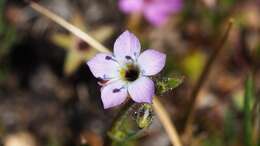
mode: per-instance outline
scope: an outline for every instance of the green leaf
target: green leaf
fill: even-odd
[[[183,82],[184,78],[183,76],[176,76],[174,77],[165,77],[161,79],[156,81],[156,89],[157,95],[159,95],[164,94],[164,93],[169,91],[172,90],[177,87]]]
[[[253,83],[252,75],[250,74],[247,79],[245,85],[244,103],[244,110],[243,108],[244,116],[244,145],[247,146],[253,146],[252,139],[253,141],[252,132],[252,109],[250,104],[253,99],[253,94],[254,90]]]

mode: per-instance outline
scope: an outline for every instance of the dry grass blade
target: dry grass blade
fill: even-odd
[[[169,137],[171,141],[174,146],[182,146],[180,139],[175,127],[174,126],[171,121],[170,117],[167,112],[164,108],[163,106],[156,96],[154,97],[153,98],[153,107],[157,115],[161,121],[163,125],[165,130],[169,136]]]
[[[184,130],[184,136],[185,141],[189,139],[191,139],[190,138],[192,134],[192,125],[194,118],[194,114],[196,106],[196,101],[200,90],[209,74],[212,67],[213,63],[216,59],[223,47],[229,35],[229,33],[232,27],[234,22],[233,19],[230,19],[226,30],[218,44],[216,45],[214,50],[211,54],[207,61],[205,66],[203,69],[201,74],[192,91],[191,96],[190,95],[191,100],[188,106],[186,107],[189,107],[187,117],[188,117],[186,121],[186,126]]]
[[[34,2],[31,2],[30,4],[31,8],[43,15],[47,17],[53,21],[60,25],[75,35],[86,42],[90,44],[89,45],[101,52],[109,52],[109,49],[108,49],[101,44],[92,37],[86,33],[80,30],[80,29],[69,23],[68,22],[57,15],[53,13],[47,9],[38,4]]]

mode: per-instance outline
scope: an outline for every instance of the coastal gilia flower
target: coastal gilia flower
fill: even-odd
[[[120,35],[115,42],[114,47],[114,53],[100,53],[86,63],[90,69],[94,76],[102,81],[101,86],[101,98],[105,109],[116,106],[122,103],[126,100],[128,96],[136,102],[141,103],[151,103],[154,95],[155,90],[153,81],[148,77],[158,73],[162,70],[165,64],[166,55],[155,50],[149,49],[140,54],[141,46],[139,41],[136,36],[128,31],[126,31]]]
[[[155,26],[159,26],[165,24],[166,22],[172,14],[173,14],[180,11],[182,8],[182,0],[119,0],[119,9],[128,14],[137,13],[144,15],[144,16],[151,24]]]

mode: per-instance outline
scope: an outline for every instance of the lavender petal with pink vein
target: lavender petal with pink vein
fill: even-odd
[[[156,26],[160,26],[166,23],[170,16],[175,13],[179,12],[182,8],[182,0],[119,0],[119,7],[123,12],[127,14],[134,13],[141,13],[152,25]]]
[[[142,103],[151,103],[154,95],[155,89],[153,81],[149,77],[153,75],[157,74],[162,70],[165,65],[166,55],[155,50],[149,49],[145,51],[140,54],[141,48],[140,42],[136,36],[128,31],[126,31],[120,35],[115,42],[114,47],[114,53],[99,53],[89,61],[87,63],[91,71],[95,77],[101,79],[102,83],[99,84],[102,86],[101,91],[101,98],[105,109],[119,105],[124,102],[129,95],[134,102]]]

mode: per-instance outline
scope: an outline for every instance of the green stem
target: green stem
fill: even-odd
[[[119,114],[113,123],[112,128],[109,130],[108,135],[111,141],[111,145],[116,146],[120,145],[124,145],[130,141],[135,139],[139,137],[141,132],[145,129],[151,124],[152,120],[152,109],[151,104],[146,104],[134,103],[130,101]]]
[[[253,82],[252,75],[250,74],[247,79],[245,84],[245,88],[244,103],[244,142],[245,146],[253,146],[252,141],[252,113],[251,106],[250,104],[253,98]]]

